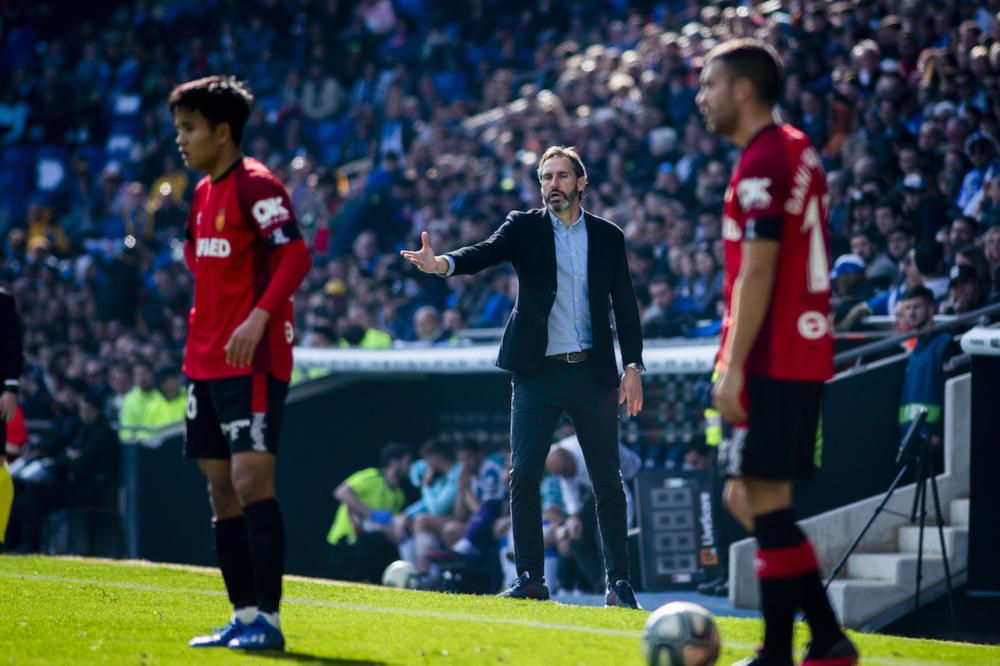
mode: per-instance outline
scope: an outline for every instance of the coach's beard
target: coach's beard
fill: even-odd
[[[578,192],[575,191],[569,195],[553,191],[555,192],[550,193],[546,206],[554,213],[558,213],[567,210],[577,198]],[[557,194],[561,195],[558,201],[553,201],[553,195]]]

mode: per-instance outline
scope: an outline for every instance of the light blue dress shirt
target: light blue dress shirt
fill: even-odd
[[[557,270],[557,291],[548,321],[548,340],[545,356],[589,349],[592,347],[592,322],[589,304],[589,290],[587,270],[588,240],[583,210],[579,217],[572,225],[566,226],[549,210],[549,216],[553,229]]]
[[[557,271],[557,291],[548,321],[548,340],[545,355],[547,356],[592,348],[592,320],[589,305],[589,288],[587,271],[588,241],[584,212],[581,207],[580,217],[568,228],[552,212],[548,211],[553,230]],[[453,258],[445,253],[444,257],[448,265],[445,277],[451,276],[456,268]]]

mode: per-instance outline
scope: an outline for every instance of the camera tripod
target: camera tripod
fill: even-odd
[[[923,553],[924,531],[927,515],[927,486],[930,485],[946,581],[949,612],[952,628],[956,628],[951,574],[943,529],[943,520],[930,443],[920,432],[927,418],[927,410],[921,408],[902,441],[896,459],[898,473],[868,520],[833,569],[825,585],[827,589],[846,563],[876,519],[882,511],[895,515],[908,518],[910,523],[919,523],[914,613],[919,611],[923,573]],[[916,481],[913,503],[909,514],[903,514],[885,508],[894,492],[911,471],[915,473]]]

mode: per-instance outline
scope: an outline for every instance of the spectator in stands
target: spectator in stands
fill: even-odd
[[[958,315],[977,309],[987,304],[988,291],[984,290],[978,273],[970,264],[954,265],[949,273],[949,298],[939,306],[938,310],[942,314]]]
[[[152,369],[150,365],[144,361],[139,361],[133,367],[132,375],[133,387],[123,398],[119,420],[122,438],[126,440],[139,441],[148,439],[151,435],[149,429],[155,426],[154,420],[155,416],[154,409],[157,402],[164,398],[156,388]]]
[[[996,271],[1000,266],[1000,223],[989,227],[983,235],[982,242],[985,256],[988,262],[991,273]]]
[[[356,472],[338,485],[333,494],[340,504],[327,536],[331,549],[333,575],[340,579],[378,583],[386,566],[399,557],[392,525],[393,517],[402,510],[404,503],[404,492],[401,486],[410,466],[412,455],[408,447],[397,444],[387,444],[381,451],[381,465]]]
[[[154,394],[155,399],[148,409],[148,419],[152,427],[161,427],[180,422],[184,420],[187,398],[183,390],[181,372],[174,366],[166,365],[158,368],[156,372],[156,384],[157,390]]]
[[[900,400],[899,414],[900,434],[905,434],[917,414],[917,409],[924,408],[929,412],[920,435],[929,439],[939,465],[943,454],[943,420],[945,377],[945,363],[957,352],[952,333],[944,330],[933,334],[920,337],[909,357]],[[934,327],[935,297],[929,288],[922,286],[909,289],[902,302],[906,322],[911,330],[918,333],[926,333]]]
[[[845,254],[837,258],[830,275],[833,295],[833,314],[835,323],[840,323],[858,303],[866,300],[872,296],[872,289],[865,276],[865,264],[861,257],[855,254]]]
[[[851,234],[850,243],[851,253],[861,258],[864,263],[865,278],[873,287],[884,289],[888,287],[894,276],[896,268],[894,264],[886,255],[879,252],[872,231],[868,229],[857,229]]]
[[[79,408],[79,426],[64,452],[66,463],[66,478],[69,484],[69,494],[68,503],[70,507],[84,507],[117,508],[118,497],[119,465],[120,456],[118,436],[103,414],[103,405],[100,396],[90,391],[84,391],[80,399]]]
[[[949,280],[945,266],[943,245],[935,241],[930,241],[919,244],[914,251],[914,259],[913,266],[919,274],[921,285],[928,288],[934,295],[936,302],[940,302],[947,296]]]
[[[413,326],[416,336],[415,341],[402,341],[398,340],[394,343],[396,347],[427,347],[453,344],[453,333],[443,327],[441,317],[436,307],[432,305],[425,305],[415,311],[413,317]]]
[[[649,284],[650,305],[643,314],[642,321],[643,336],[649,338],[666,338],[682,336],[689,327],[694,325],[698,307],[691,299],[677,297],[674,278],[665,272],[654,276]]]

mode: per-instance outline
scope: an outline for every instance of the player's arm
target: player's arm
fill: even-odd
[[[227,362],[240,368],[250,364],[272,314],[284,303],[290,299],[311,268],[312,262],[310,254],[296,222],[287,192],[277,180],[257,176],[249,179],[239,191],[241,205],[245,215],[257,225],[257,229],[270,251],[273,271],[265,290],[248,316],[234,331],[225,347]]]
[[[763,323],[769,308],[776,274],[779,243],[776,239],[759,236],[742,243],[742,266],[733,288],[731,323],[726,344],[722,357],[724,371],[714,391],[715,404],[724,419],[730,422],[741,422],[747,417],[740,400],[745,380],[744,369],[747,358]],[[780,220],[775,222],[780,231]]]

